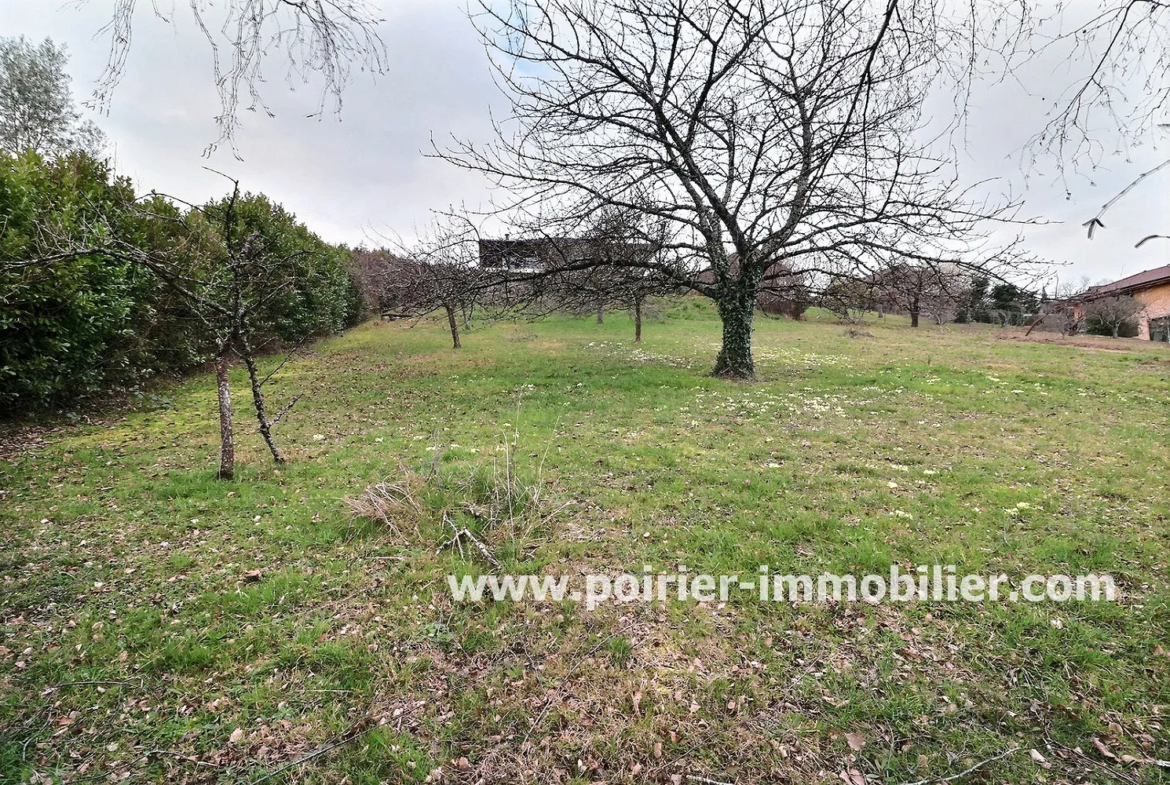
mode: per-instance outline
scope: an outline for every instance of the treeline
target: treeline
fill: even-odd
[[[147,377],[195,368],[213,358],[217,331],[199,307],[200,292],[231,276],[232,250],[246,243],[264,247],[271,263],[257,270],[278,284],[248,311],[250,338],[259,350],[273,350],[361,322],[368,308],[351,274],[352,252],[325,242],[282,207],[260,194],[241,194],[233,201],[230,224],[207,218],[222,213],[227,198],[202,205],[183,205],[155,194],[137,195],[129,179],[115,175],[108,163],[82,151],[48,157],[32,150],[16,154],[0,153],[0,416],[65,404],[91,395],[134,388]],[[181,276],[168,279],[138,259],[173,258],[178,251],[185,259]]]

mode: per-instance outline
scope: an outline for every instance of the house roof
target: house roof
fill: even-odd
[[[1170,264],[1153,269],[1144,271],[1110,283],[1092,287],[1085,292],[1085,296],[1089,298],[1126,294],[1164,284],[1170,284]]]

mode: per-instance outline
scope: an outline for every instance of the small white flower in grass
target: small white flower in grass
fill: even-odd
[[[312,438],[313,438],[314,441],[321,441],[325,440],[325,436],[321,434],[314,434]]]
[[[888,482],[887,483],[887,487],[891,489],[897,489],[899,486],[896,482],[890,481]]]
[[[924,471],[923,469],[923,474],[927,476],[933,476],[937,474],[936,470],[926,469]]]
[[[382,437],[380,436],[376,439],[373,440],[378,444],[381,444],[382,442]]]
[[[781,464],[774,462],[770,462],[766,464],[766,468],[780,468]]]
[[[896,517],[911,520],[913,520],[914,516],[907,512],[900,510],[896,509],[891,513]]]

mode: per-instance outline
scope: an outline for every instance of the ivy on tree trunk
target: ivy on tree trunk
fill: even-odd
[[[716,360],[713,374],[724,378],[749,379],[754,377],[754,364],[751,345],[754,312],[759,286],[759,275],[749,270],[742,270],[737,277],[726,277],[719,289],[717,300],[718,312],[723,325],[722,346]]]

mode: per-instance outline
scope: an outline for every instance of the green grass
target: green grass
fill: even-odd
[[[242,375],[236,381],[238,481],[215,481],[214,379],[202,375],[154,393],[150,406],[33,432],[13,432],[0,469],[0,782],[26,781],[34,774],[73,780],[252,781],[333,741],[345,742],[269,780],[362,783],[423,781],[439,766],[447,782],[642,782],[695,773],[725,782],[818,781],[854,768],[876,783],[948,776],[1018,746],[967,779],[974,782],[1167,782],[1170,770],[1117,759],[1170,759],[1170,617],[1167,586],[1170,352],[1137,341],[1024,342],[1018,332],[980,326],[912,329],[895,317],[867,324],[873,338],[852,338],[825,313],[801,323],[760,319],[755,340],[760,381],[748,385],[709,378],[720,327],[702,301],[688,300],[648,327],[638,348],[626,317],[510,323],[472,329],[455,353],[440,324],[369,324],[315,346],[276,377],[271,401],[308,393],[276,433],[291,462],[274,466],[249,421]],[[891,565],[954,564],[959,574],[1112,573],[1124,594],[1116,603],[804,605],[759,602],[748,592],[721,603],[608,604],[592,612],[570,602],[453,604],[445,577],[492,571],[474,550],[438,549],[451,533],[443,509],[488,541],[506,570],[554,575],[653,571],[753,575],[763,563],[775,573],[888,572]],[[395,528],[353,517],[346,502],[374,482],[415,479],[421,512]],[[490,531],[468,506],[488,503],[506,468],[543,496],[516,498],[517,524]],[[860,734],[865,747],[851,751],[845,734]]]

